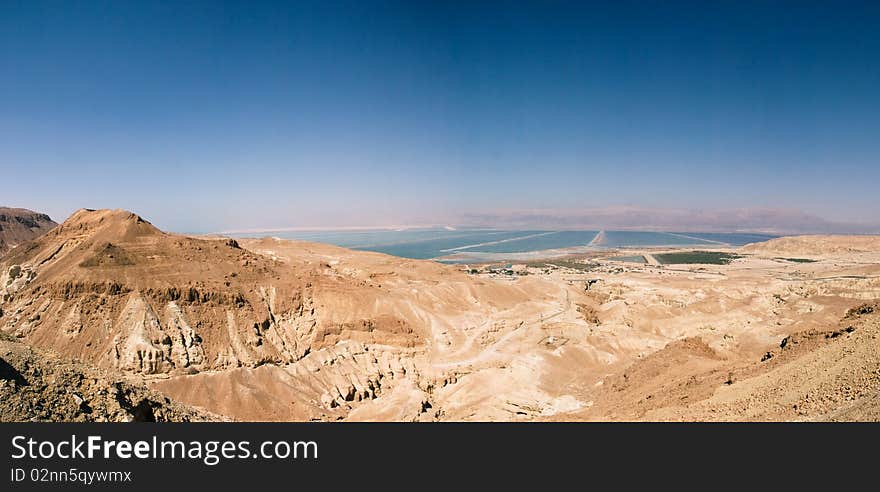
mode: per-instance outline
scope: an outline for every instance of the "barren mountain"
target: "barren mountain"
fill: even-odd
[[[0,257],[17,245],[28,241],[39,236],[57,225],[48,215],[34,212],[27,209],[0,207]]]
[[[291,317],[279,321],[288,324],[306,323],[311,311],[302,295],[307,290],[308,278],[286,275],[284,281],[275,283],[283,274],[278,262],[243,250],[233,241],[203,240],[165,234],[135,214],[123,211],[79,211],[48,234],[7,256],[0,289],[7,303],[3,324],[34,344],[58,349],[62,354],[83,357],[99,365],[147,375],[194,368],[213,369],[293,360],[307,348],[298,346],[298,336],[283,340],[265,332],[275,321],[270,305],[281,290],[280,301],[275,307]],[[273,341],[263,344],[264,335]]]
[[[131,212],[79,210],[60,226],[0,260],[0,330],[29,344],[138,379],[177,401],[241,420],[421,420],[722,419],[875,418],[878,409],[869,396],[879,390],[875,313],[850,310],[880,298],[880,250],[855,245],[853,252],[813,255],[810,263],[786,258],[765,246],[743,248],[745,256],[724,265],[664,265],[617,262],[611,256],[556,260],[500,272],[466,273],[465,268],[304,242],[266,238],[240,241],[166,234]]]

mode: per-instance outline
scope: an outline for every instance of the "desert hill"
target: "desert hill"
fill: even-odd
[[[746,245],[740,249],[748,253],[759,253],[783,255],[837,255],[855,253],[875,252],[880,251],[880,235],[807,235],[803,236],[793,236],[776,238],[768,241]]]
[[[6,301],[3,323],[6,330],[28,339],[34,345],[51,348],[64,355],[81,357],[98,365],[149,374],[193,367],[210,368],[290,357],[297,350],[282,343],[261,345],[258,326],[270,318],[268,307],[256,283],[277,274],[273,261],[242,250],[233,242],[199,240],[165,234],[135,214],[119,210],[79,211],[52,231],[4,258],[0,282],[0,293]]]
[[[58,225],[47,215],[20,208],[0,207],[0,257],[17,245],[29,241]]]

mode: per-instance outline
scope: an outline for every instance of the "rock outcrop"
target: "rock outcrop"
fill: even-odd
[[[147,388],[141,383],[121,378],[116,374],[108,373],[78,362],[61,358],[29,347],[22,343],[7,336],[0,336],[0,421],[56,421],[71,422],[75,421],[120,422],[144,421],[153,422],[219,420],[217,416],[173,402],[169,398]]]

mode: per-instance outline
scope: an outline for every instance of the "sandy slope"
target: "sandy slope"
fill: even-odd
[[[595,408],[579,417],[607,419],[686,420],[880,420],[880,313],[874,313],[878,305],[872,304],[861,308],[866,314],[849,314],[839,323],[824,330],[806,330],[783,338],[778,345],[759,359],[732,359],[694,338],[671,343],[667,347],[632,365],[621,375],[611,379],[601,398],[602,408]]]
[[[867,253],[880,251],[880,236],[874,235],[808,235],[777,238],[769,241],[747,245],[742,248],[743,252],[784,255],[805,255],[809,256],[820,255],[844,255],[856,253]]]

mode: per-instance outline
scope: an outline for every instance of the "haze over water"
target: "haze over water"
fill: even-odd
[[[485,229],[453,230],[443,229],[410,229],[406,230],[336,231],[287,231],[270,234],[281,238],[326,243],[359,250],[372,251],[413,259],[444,259],[452,255],[475,258],[489,255],[496,257],[553,250],[643,247],[713,247],[736,246],[768,240],[776,236],[761,234],[727,233],[683,233],[640,231],[493,230]]]

